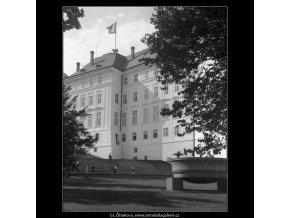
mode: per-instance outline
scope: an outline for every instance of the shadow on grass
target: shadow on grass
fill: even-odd
[[[119,187],[126,188],[132,188],[151,189],[164,189],[163,187],[157,186],[143,185],[147,183],[144,180],[144,184],[139,184],[141,185],[129,183],[131,184],[125,184],[119,181],[111,181],[106,179],[98,178],[85,178],[81,180],[77,179],[69,178],[67,180],[67,177],[64,181],[64,185],[67,186],[84,187],[88,187],[88,186],[92,187],[96,187],[98,188],[102,187],[107,188]]]
[[[158,192],[146,191],[125,191],[97,190],[75,189],[64,189],[63,196],[64,202],[69,203],[75,203],[91,205],[105,205],[118,204],[122,205],[133,204],[137,204],[155,207],[165,207],[176,208],[182,206],[184,203],[184,201],[190,202],[191,204],[200,203],[214,203],[223,204],[224,202],[214,200],[210,199],[199,198],[198,196],[187,197],[169,196],[162,195]]]
[[[226,194],[226,192],[224,192],[216,190],[201,190],[203,189],[197,190],[187,189],[183,189],[183,191],[186,191],[188,193],[203,194]]]

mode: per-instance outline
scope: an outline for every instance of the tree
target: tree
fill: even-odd
[[[80,23],[78,19],[79,18],[84,17],[84,12],[82,8],[81,10],[77,7],[69,7],[65,6],[64,8],[63,6],[63,14],[64,12],[63,21],[63,32],[76,28],[74,29],[80,29],[81,27]]]
[[[157,80],[164,86],[172,83],[181,84],[183,89],[177,94],[182,95],[182,100],[176,100],[173,104],[172,109],[162,109],[161,115],[169,115],[180,118],[184,115],[191,118],[179,120],[180,126],[185,127],[185,133],[190,133],[194,131],[203,133],[203,139],[199,139],[197,145],[190,151],[193,155],[196,153],[200,155],[212,156],[215,154],[220,154],[222,150],[226,148],[227,125],[227,9],[223,7],[157,7],[151,19],[151,23],[155,26],[156,31],[151,34],[146,34],[141,41],[147,44],[150,49],[150,54],[156,54],[156,58],[144,58],[145,64],[150,65],[155,64],[160,70],[160,75]]]
[[[71,90],[70,86],[64,86],[63,93],[63,111],[64,109],[63,118],[63,167],[65,171],[69,171],[72,165],[76,160],[78,154],[82,154],[86,153],[87,149],[93,147],[93,143],[97,141],[97,138],[90,135],[90,134],[85,128],[83,124],[80,120],[85,118],[88,114],[86,112],[86,108],[79,111],[76,110],[75,104],[77,96],[71,98],[69,91]]]

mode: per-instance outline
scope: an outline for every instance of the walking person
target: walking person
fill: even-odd
[[[75,167],[75,162],[73,162],[72,165],[72,170],[74,173]]]
[[[111,168],[112,174],[114,170],[114,165],[112,165]]]
[[[112,160],[112,154],[110,152],[109,157],[109,159]]]
[[[93,164],[91,171],[94,172],[95,166]]]
[[[78,160],[75,165],[75,169],[78,170],[79,162]]]
[[[135,169],[133,165],[131,168],[131,174],[135,174]]]
[[[117,166],[114,166],[114,174],[117,174]]]

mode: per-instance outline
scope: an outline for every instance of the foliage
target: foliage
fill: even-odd
[[[158,80],[164,87],[170,83],[181,84],[182,90],[177,94],[182,95],[181,100],[175,100],[171,109],[162,108],[161,115],[171,115],[182,119],[178,121],[181,126],[185,127],[185,132],[188,133],[195,131],[203,133],[204,138],[199,140],[198,143],[194,149],[197,154],[209,156],[219,153],[227,147],[225,142],[227,131],[227,9],[224,7],[157,7],[151,19],[151,23],[155,26],[156,31],[151,34],[146,34],[141,41],[147,44],[150,49],[150,54],[156,54],[156,58],[144,58],[145,64],[150,65],[156,64],[160,71],[160,76],[158,76]],[[183,115],[190,117],[190,119],[184,119]]]
[[[76,29],[80,29],[81,27],[80,23],[78,19],[79,18],[84,17],[84,12],[82,8],[81,10],[77,7],[69,7],[65,6],[64,8],[63,6],[63,32],[68,31],[75,28]]]
[[[86,108],[79,111],[76,110],[75,104],[77,96],[71,98],[69,91],[71,90],[70,86],[64,86],[63,95],[63,112],[64,110],[63,117],[63,164],[64,170],[69,170],[73,164],[76,160],[77,155],[86,153],[87,149],[92,147],[95,142],[97,141],[96,137],[91,136],[89,132],[86,129],[83,124],[80,120],[85,118],[89,114],[86,114]]]

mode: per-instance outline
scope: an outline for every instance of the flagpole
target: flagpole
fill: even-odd
[[[115,53],[116,51],[116,40],[117,26],[117,20],[115,23]]]

